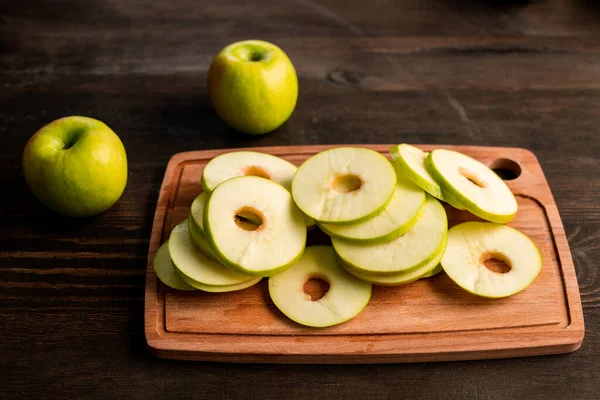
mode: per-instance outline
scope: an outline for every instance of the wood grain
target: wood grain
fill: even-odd
[[[0,201],[0,250],[11,255],[0,259],[0,338],[0,398],[173,399],[403,399],[547,399],[552,398],[597,399],[600,388],[600,237],[600,139],[600,91],[597,87],[600,47],[600,2],[589,0],[382,0],[372,3],[356,0],[257,0],[251,3],[238,0],[150,2],[146,0],[0,1],[0,182],[4,189]],[[564,223],[577,273],[587,329],[581,350],[569,355],[450,363],[368,365],[243,365],[162,360],[147,352],[144,336],[144,294],[149,240],[159,191],[169,157],[177,152],[237,147],[399,142],[517,147],[533,150],[542,165]],[[89,220],[71,220],[55,216],[38,203],[25,185],[20,167],[21,153],[29,137],[44,124],[67,115],[84,115],[101,119],[117,132],[126,146],[130,173],[127,187],[120,201],[110,211]],[[253,138],[231,131],[213,112],[206,91],[206,71],[215,53],[233,40],[260,38],[277,43],[291,56],[300,78],[300,98],[292,118],[273,134]]]
[[[514,296],[498,300],[482,299],[464,292],[445,275],[395,288],[375,287],[370,303],[361,314],[347,323],[323,329],[306,328],[290,321],[280,313],[269,298],[265,280],[260,284],[239,292],[216,294],[172,290],[158,282],[152,270],[152,254],[168,237],[173,227],[189,215],[189,208],[193,200],[201,191],[199,184],[203,168],[210,159],[228,150],[188,152],[175,155],[167,167],[157,207],[150,246],[146,292],[146,338],[151,349],[160,357],[245,362],[364,363],[494,358],[569,352],[579,348],[584,334],[583,318],[574,268],[560,218],[539,163],[533,154],[523,149],[449,146],[474,157],[492,168],[517,163],[521,175],[506,182],[518,198],[519,212],[510,225],[522,231],[534,240],[542,253],[544,267],[535,282],[526,290]],[[254,149],[279,156],[297,165],[314,153],[334,146],[291,146]],[[469,213],[448,207],[449,225],[476,218]],[[389,157],[389,145],[369,146]]]

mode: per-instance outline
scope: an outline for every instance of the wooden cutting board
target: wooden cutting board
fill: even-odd
[[[509,224],[530,236],[539,247],[543,256],[543,268],[535,282],[523,292],[505,299],[485,299],[470,294],[459,288],[444,273],[400,287],[374,287],[371,300],[362,313],[349,322],[329,328],[308,328],[290,321],[274,306],[268,294],[267,279],[248,289],[231,293],[180,292],[169,288],[158,281],[152,267],[152,259],[160,244],[168,239],[171,229],[188,215],[191,202],[201,192],[200,179],[204,166],[213,157],[236,149],[185,152],[174,155],[168,164],[157,205],[150,242],[145,299],[145,332],[148,345],[153,353],[162,358],[241,362],[300,363],[374,363],[436,361],[514,357],[572,352],[578,349],[584,337],[584,321],[574,266],[559,213],[541,167],[534,154],[524,149],[463,146],[425,146],[418,146],[425,150],[442,147],[459,151],[475,158],[504,175],[519,176],[506,182],[517,198],[519,210],[516,218]],[[324,145],[243,149],[274,154],[298,165],[313,154],[335,146]],[[478,219],[468,213],[447,207],[450,226],[462,221]],[[389,157],[389,145],[360,146],[374,149]],[[319,241],[317,231],[308,243]]]

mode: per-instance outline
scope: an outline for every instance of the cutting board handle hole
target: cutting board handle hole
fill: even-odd
[[[516,162],[510,159],[501,158],[492,162],[490,168],[499,176],[505,181],[517,179],[521,175],[522,171],[521,166]]]

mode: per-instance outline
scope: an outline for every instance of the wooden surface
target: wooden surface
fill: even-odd
[[[600,390],[600,233],[600,90],[600,3],[592,0],[382,0],[375,2],[347,0],[166,1],[123,0],[57,1],[0,1],[0,180],[2,184],[0,246],[0,398],[98,398],[241,399],[342,398],[543,399],[554,398],[596,399]],[[579,351],[567,355],[484,361],[353,366],[249,365],[181,362],[157,359],[147,351],[144,336],[144,291],[151,226],[165,167],[171,155],[182,151],[257,146],[400,142],[522,147],[534,151],[544,169],[565,226],[579,282],[586,326],[585,340]],[[26,188],[20,166],[21,153],[28,138],[40,127],[57,118],[75,113],[102,119],[120,135],[127,149],[130,171],[128,184],[120,203],[101,216],[84,220],[62,219],[43,209]],[[230,131],[215,115],[206,96],[205,76],[212,56],[227,43],[248,37],[275,41],[290,55],[300,77],[300,98],[289,123],[269,136],[249,137]]]
[[[540,249],[543,259],[543,269],[533,284],[518,295],[499,300],[479,298],[462,290],[444,274],[400,287],[374,287],[370,303],[357,317],[341,325],[319,329],[304,327],[291,321],[278,311],[268,295],[267,280],[243,291],[218,294],[172,290],[158,282],[152,266],[153,254],[168,237],[174,226],[189,215],[192,202],[201,191],[200,179],[204,166],[215,156],[228,150],[184,152],[173,156],[167,167],[158,201],[150,243],[145,301],[145,320],[146,338],[152,351],[161,357],[194,360],[250,362],[339,363],[344,364],[459,360],[527,356],[570,352],[579,348],[584,334],[584,327],[579,293],[573,264],[560,217],[540,165],[533,154],[523,149],[468,146],[454,146],[449,148],[472,156],[492,168],[512,164],[519,177],[505,181],[517,198],[520,210],[510,225],[530,236]],[[333,146],[289,146],[252,149],[279,156],[297,165],[316,153]],[[449,226],[468,220],[479,220],[471,214],[448,207]],[[370,146],[390,158],[388,145]],[[309,246],[323,236],[314,231],[309,238]]]

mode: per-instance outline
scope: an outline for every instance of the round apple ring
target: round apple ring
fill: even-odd
[[[212,159],[204,168],[201,180],[201,185],[204,191],[209,194],[221,183],[231,178],[245,176],[256,176],[271,180],[290,190],[292,179],[297,170],[297,167],[284,159],[269,154],[251,151],[238,151],[236,152],[224,153]]]
[[[340,324],[353,318],[361,312],[370,300],[372,288],[371,284],[363,281],[349,274],[339,265],[334,252],[330,246],[312,246],[307,248],[298,262],[285,271],[269,278],[269,295],[278,309],[291,319],[303,325],[315,327],[325,327]],[[330,286],[329,291],[321,298],[314,301],[304,291],[304,284],[310,279],[316,279],[325,280]]]
[[[439,182],[443,189],[449,194],[448,198],[452,198],[467,210],[481,218],[496,223],[506,223],[512,220],[517,213],[518,205],[514,195],[505,183],[496,173],[480,162],[464,154],[454,151],[443,149],[436,149],[429,154],[426,163],[434,179]]]
[[[306,242],[306,227],[303,215],[294,203],[291,195],[283,186],[263,178],[252,176],[244,176],[230,179],[218,185],[205,206],[203,222],[206,236],[217,259],[227,266],[247,275],[260,276],[268,276],[281,271],[291,265],[302,255]]]
[[[304,162],[298,169],[292,181],[292,194],[295,202],[302,211],[319,222],[334,224],[349,224],[356,223],[366,220],[380,212],[391,199],[395,189],[397,180],[394,167],[383,155],[370,149],[345,147],[327,150],[313,156]]]
[[[486,222],[466,222],[455,226],[449,230],[447,248],[441,262],[443,268],[447,275],[458,285],[469,292],[483,297],[498,298],[510,296],[523,290],[535,280],[542,268],[542,258],[539,249],[529,237],[515,229],[507,226]],[[495,272],[487,268],[484,263],[490,259],[496,259],[502,261],[510,267],[510,271],[503,273]]]

